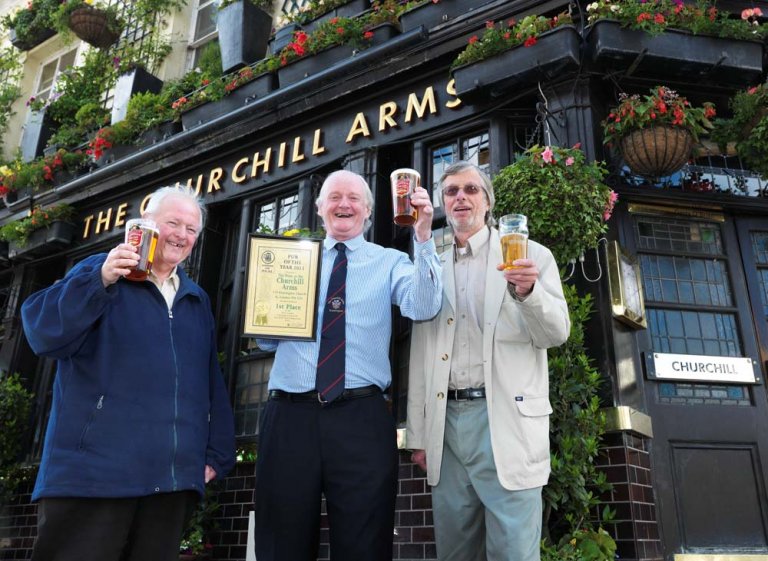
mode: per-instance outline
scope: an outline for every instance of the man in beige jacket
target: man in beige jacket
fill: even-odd
[[[547,248],[529,239],[527,259],[516,259],[514,269],[504,269],[499,236],[492,219],[494,199],[490,178],[473,164],[459,162],[447,168],[440,182],[447,220],[454,230],[454,246],[441,256],[444,288],[442,310],[435,319],[414,323],[411,345],[407,425],[407,441],[414,463],[426,470],[432,493],[438,559],[442,561],[539,561],[542,509],[541,491],[549,477],[549,387],[546,349],[564,343],[570,331],[570,322],[555,259]]]

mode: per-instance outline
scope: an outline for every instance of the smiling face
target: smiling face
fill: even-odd
[[[325,229],[329,236],[339,241],[345,241],[353,238],[363,233],[366,221],[372,212],[360,177],[350,172],[336,172],[324,187],[318,202],[318,215],[322,218]]]
[[[473,169],[467,169],[456,174],[446,177],[442,185],[444,206],[447,219],[459,239],[463,242],[484,227],[486,214],[491,210],[488,198],[482,186],[483,182],[477,172]]]
[[[156,221],[159,231],[159,236],[153,266],[153,272],[162,277],[167,275],[191,253],[200,231],[201,225],[201,217],[199,208],[195,202],[186,198],[172,195],[168,195],[163,199],[155,212],[146,215]]]

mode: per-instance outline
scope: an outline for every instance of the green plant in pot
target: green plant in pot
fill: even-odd
[[[713,103],[706,102],[697,107],[675,91],[665,86],[656,86],[646,95],[620,93],[619,105],[610,109],[607,118],[603,121],[604,143],[610,146],[617,145],[626,163],[635,174],[650,178],[656,178],[668,175],[680,169],[691,157],[694,143],[698,142],[700,135],[704,134],[713,127],[711,120],[716,114]]]
[[[50,34],[54,26],[53,18],[59,5],[59,0],[33,0],[17,11],[8,13],[0,19],[0,24],[4,28],[15,32],[17,42],[23,46],[29,47],[36,43],[39,37]]]
[[[499,216],[510,213],[519,213],[527,216],[531,238],[549,247],[561,266],[577,258],[588,248],[596,247],[598,240],[606,231],[606,221],[609,217],[617,197],[609,187],[602,182],[607,171],[603,162],[587,162],[584,154],[577,145],[571,148],[536,145],[525,152],[513,163],[501,170],[493,179],[496,202],[495,211]]]
[[[45,209],[39,206],[35,207],[31,212],[30,215],[23,218],[6,224],[0,227],[0,240],[11,242],[21,246],[25,246],[31,233],[41,228],[49,226],[57,221],[67,221],[73,217],[75,213],[74,208],[67,204],[63,203]]]
[[[717,144],[723,153],[727,153],[729,144],[734,142],[736,151],[746,166],[768,178],[768,90],[764,84],[759,85],[738,92],[729,101],[729,106],[732,112],[732,117],[728,119],[719,119],[715,121],[713,130],[711,134],[711,140]]]
[[[85,42],[104,50],[116,42],[125,24],[118,14],[117,6],[100,0],[64,0],[59,6],[53,18],[55,29],[66,39],[70,38],[72,32]]]

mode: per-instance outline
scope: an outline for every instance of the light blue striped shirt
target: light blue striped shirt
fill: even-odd
[[[385,390],[391,384],[391,371],[389,357],[391,330],[391,304],[399,305],[402,315],[415,320],[431,319],[439,312],[442,298],[441,270],[433,238],[423,243],[414,242],[414,263],[405,253],[368,242],[361,236],[343,242],[347,245],[346,316],[346,367],[345,388],[355,388],[374,384]],[[326,236],[323,252],[316,336],[316,341],[270,340],[258,339],[257,344],[264,350],[277,350],[268,385],[269,389],[278,389],[289,392],[307,392],[315,389],[317,359],[319,351],[325,299],[332,268],[337,252],[334,247],[338,240]]]

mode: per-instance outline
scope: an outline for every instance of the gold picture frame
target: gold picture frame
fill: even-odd
[[[609,286],[612,312],[614,318],[634,328],[639,329],[647,327],[641,272],[637,258],[630,255],[614,240],[607,245],[607,262]]]
[[[297,238],[252,234],[250,238],[246,275],[244,307],[244,336],[271,339],[291,339],[311,341],[316,340],[317,312],[322,250],[322,239]]]

